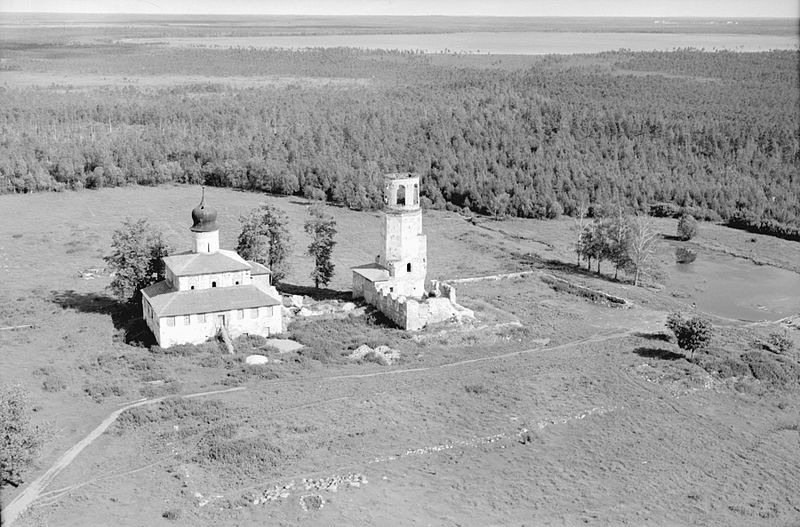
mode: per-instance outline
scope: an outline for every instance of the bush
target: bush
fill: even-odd
[[[772,351],[781,354],[785,354],[791,351],[794,347],[794,343],[788,332],[785,330],[772,332],[767,339],[769,343]]]
[[[698,231],[698,224],[696,219],[692,215],[685,213],[680,216],[677,228],[677,236],[682,240],[687,241],[695,237]]]
[[[465,391],[470,394],[479,395],[489,393],[486,387],[480,384],[475,384],[471,385],[465,385]]]
[[[679,347],[684,350],[690,351],[693,359],[695,351],[706,347],[710,341],[712,326],[709,321],[700,316],[695,316],[690,318],[684,319],[680,313],[675,312],[668,315],[666,325],[675,335]]]
[[[5,386],[0,391],[0,436],[2,440],[0,444],[0,487],[7,485],[18,486],[23,480],[20,474],[29,467],[38,452],[43,440],[43,430],[39,427],[33,426],[30,422],[31,410],[27,392],[21,386]]]

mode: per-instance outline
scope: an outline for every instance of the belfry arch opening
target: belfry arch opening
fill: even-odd
[[[419,205],[419,185],[415,183],[413,189],[413,205]]]
[[[404,206],[406,203],[406,189],[404,185],[398,185],[397,190],[396,201],[396,205],[399,205]]]

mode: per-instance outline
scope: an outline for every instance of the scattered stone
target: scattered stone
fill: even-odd
[[[270,339],[266,339],[266,344],[276,349],[281,353],[286,353],[295,351],[300,349],[304,347],[303,345],[296,341],[289,339],[268,338]]]
[[[356,309],[356,305],[354,303],[350,302],[346,302],[341,306],[341,310],[344,312],[351,312]]]
[[[262,355],[250,355],[245,358],[245,363],[249,365],[261,365],[266,364],[270,361],[266,356]]]

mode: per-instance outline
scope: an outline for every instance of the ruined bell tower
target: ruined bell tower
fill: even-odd
[[[384,175],[384,220],[381,231],[382,239],[381,251],[376,262],[387,270],[394,282],[393,292],[410,297],[420,298],[424,295],[427,266],[426,252],[427,248],[426,236],[422,232],[422,214],[419,197],[419,175],[406,173]]]

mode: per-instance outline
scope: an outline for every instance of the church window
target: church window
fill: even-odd
[[[404,205],[406,204],[405,195],[406,190],[404,185],[399,185],[397,189],[397,195],[396,204],[399,205]]]
[[[408,263],[407,264],[407,272],[411,273],[412,266],[410,262]]]
[[[239,319],[243,319],[244,317],[244,311],[243,309],[239,309],[237,313],[238,320]]]
[[[193,285],[189,287],[191,288],[189,289],[194,290],[195,288],[195,286]]]
[[[184,324],[186,325],[190,325],[191,323],[191,315],[185,315],[184,318]]]
[[[217,286],[217,282],[216,281],[212,281],[211,287],[214,288],[218,287]]]
[[[169,327],[174,327],[175,325],[175,317],[165,317],[166,321],[166,325]]]
[[[259,309],[257,308],[254,308],[250,309],[250,318],[254,319],[258,317],[258,313]]]
[[[418,184],[414,184],[413,191],[413,204],[418,206],[419,202],[419,186]]]
[[[239,280],[235,281],[235,285],[239,285],[241,283],[238,281]]]

